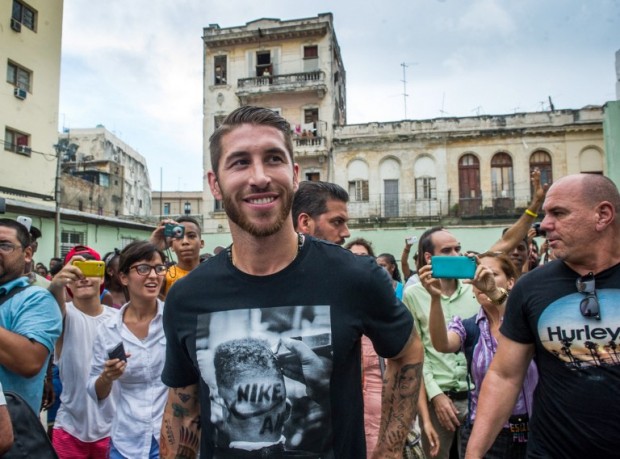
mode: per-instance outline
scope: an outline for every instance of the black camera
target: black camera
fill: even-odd
[[[546,237],[546,232],[540,228],[541,223],[539,222],[537,222],[532,225],[533,230],[534,228],[535,230],[535,236],[538,237]]]
[[[185,232],[185,227],[177,224],[167,223],[164,227],[164,237],[169,237],[177,239],[183,239]]]

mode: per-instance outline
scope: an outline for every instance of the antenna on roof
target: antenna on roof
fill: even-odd
[[[410,65],[417,65],[417,62],[409,63],[402,62],[400,65],[403,67],[403,80],[401,80],[403,83],[403,87],[404,109],[404,119],[407,119],[407,98],[410,94],[407,94],[407,89],[406,68]]]

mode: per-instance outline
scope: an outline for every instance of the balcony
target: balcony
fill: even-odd
[[[304,157],[309,158],[318,157],[319,162],[323,162],[327,155],[328,151],[326,144],[326,138],[318,136],[303,137],[299,136],[293,136],[294,151],[295,155],[298,159]]]
[[[305,92],[316,92],[317,97],[323,98],[327,91],[327,86],[324,71],[316,71],[278,75],[266,75],[241,79],[237,80],[237,88],[236,95],[240,98],[242,103],[247,103],[249,97],[258,96],[267,93],[271,94],[278,93]]]

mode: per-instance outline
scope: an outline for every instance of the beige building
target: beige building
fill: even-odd
[[[332,15],[328,13],[309,18],[284,21],[277,19],[259,19],[238,27],[222,28],[213,23],[204,29],[204,119],[203,124],[205,172],[211,169],[208,151],[208,139],[218,124],[229,113],[241,105],[258,105],[274,109],[290,122],[293,131],[296,159],[300,166],[300,174],[303,179],[332,180],[332,143],[333,127],[346,124],[345,71],[334,29]],[[221,205],[214,201],[205,178],[204,187],[204,199],[206,223],[205,233],[227,225]]]
[[[147,218],[151,217],[151,185],[146,160],[143,156],[101,125],[95,128],[71,129],[60,135],[59,142],[62,152],[61,204],[63,208],[73,209],[101,215]]]
[[[152,191],[152,215],[158,217],[158,219],[165,218],[175,218],[183,215],[187,215],[197,219],[202,227],[203,223],[203,191]]]
[[[416,220],[438,219],[449,215],[461,217],[495,217],[516,215],[523,210],[531,199],[530,170],[537,166],[541,171],[544,182],[551,183],[553,179],[577,172],[605,173],[602,107],[586,107],[579,110],[564,110],[504,115],[438,119],[350,125],[337,128],[334,135],[334,181],[347,189],[350,195],[349,212],[353,219],[382,218]]]
[[[0,3],[0,64],[6,77],[0,86],[0,134],[2,141],[0,152],[0,197],[51,206],[55,196],[56,153],[53,147],[57,140],[63,0],[5,0]]]

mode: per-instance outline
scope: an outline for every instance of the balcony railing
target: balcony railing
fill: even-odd
[[[325,73],[321,71],[313,71],[311,72],[296,73],[290,74],[261,76],[241,79],[238,80],[238,87],[244,89],[257,87],[270,86],[277,86],[297,84],[314,84],[325,81]]]
[[[370,224],[382,226],[397,226],[425,222],[437,222],[445,218],[453,218],[466,220],[485,219],[515,219],[522,214],[529,201],[529,196],[513,198],[494,198],[490,193],[479,198],[468,198],[462,199],[450,197],[448,193],[439,193],[440,197],[432,199],[416,197],[415,193],[400,193],[393,195],[370,195],[368,200],[360,201],[351,194],[348,206],[348,211],[352,226],[366,226]]]

